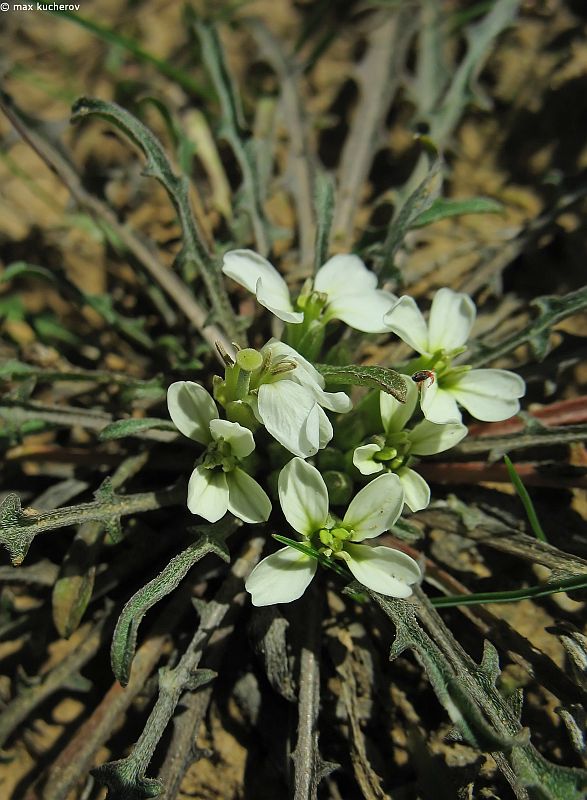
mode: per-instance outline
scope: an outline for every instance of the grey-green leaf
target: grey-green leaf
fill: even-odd
[[[439,220],[451,217],[471,214],[494,213],[502,213],[505,207],[497,201],[490,198],[482,197],[476,197],[460,200],[455,200],[438,197],[427,210],[424,211],[413,220],[410,226],[412,228],[420,228],[431,224]]]
[[[113,638],[111,650],[111,663],[115,675],[122,685],[126,685],[129,679],[132,662],[135,653],[138,628],[143,617],[149,609],[175,589],[194,564],[211,551],[228,562],[228,552],[219,540],[206,535],[200,537],[197,541],[172,559],[158,576],[141,588],[132,596],[123,609],[117,623]]]
[[[177,430],[171,421],[157,418],[141,418],[139,419],[129,419],[116,421],[106,426],[99,434],[99,439],[103,441],[108,440],[118,439],[142,433],[152,429],[177,432]]]
[[[315,367],[330,385],[352,385],[365,386],[383,391],[391,395],[402,403],[406,401],[406,386],[403,376],[394,370],[386,367],[376,366],[364,366],[358,365],[338,366],[323,364],[316,364]]]

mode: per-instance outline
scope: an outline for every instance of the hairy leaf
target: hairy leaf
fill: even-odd
[[[543,360],[550,351],[550,334],[553,326],[557,323],[587,307],[587,285],[577,290],[562,296],[543,296],[532,301],[532,305],[536,306],[539,311],[538,317],[532,321],[521,331],[515,333],[499,344],[494,346],[486,346],[478,343],[476,355],[468,361],[474,367],[481,366],[498,358],[524,344],[528,343],[539,361]]]
[[[404,378],[396,371],[387,367],[351,365],[345,366],[337,366],[325,364],[316,364],[315,367],[330,385],[350,385],[365,386],[383,391],[393,396],[400,402],[406,402],[406,389]]]
[[[111,663],[115,675],[124,687],[128,682],[133,658],[135,653],[138,628],[142,619],[147,611],[176,588],[194,564],[209,553],[213,552],[225,561],[229,560],[228,552],[220,540],[204,534],[193,544],[173,558],[156,578],[150,581],[131,597],[123,609],[117,623],[113,638],[111,650]]]
[[[144,172],[159,181],[166,190],[177,212],[182,228],[183,242],[178,261],[186,275],[193,277],[194,269],[200,272],[213,307],[221,323],[231,335],[236,333],[234,315],[223,284],[220,278],[219,264],[209,256],[192,211],[189,195],[189,184],[186,178],[176,176],[160,143],[149,129],[144,126],[142,122],[118,105],[95,99],[81,98],[72,107],[72,123],[91,115],[100,116],[123,131],[143,152],[147,160]]]
[[[99,433],[99,440],[109,440],[122,438],[135,435],[152,429],[177,432],[175,425],[169,420],[154,418],[142,418],[136,419],[118,420],[108,425]]]
[[[396,213],[389,226],[385,240],[381,248],[374,248],[374,259],[375,265],[382,276],[390,275],[393,271],[395,255],[403,243],[406,234],[417,219],[431,207],[441,192],[443,179],[442,172],[444,163],[441,158],[436,157],[424,178],[408,197]]]
[[[480,197],[476,197],[460,200],[455,200],[438,197],[427,210],[424,211],[413,220],[410,226],[412,228],[420,228],[431,224],[439,220],[455,216],[486,213],[500,213],[504,210],[504,206],[497,201],[490,198]]]

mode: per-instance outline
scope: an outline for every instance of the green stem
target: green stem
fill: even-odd
[[[481,604],[514,602],[526,599],[547,596],[558,593],[587,588],[587,575],[582,574],[560,581],[555,585],[550,584],[542,585],[536,585],[516,590],[449,596],[430,598],[430,602],[433,606],[443,608],[464,605],[476,605]]]
[[[540,524],[538,517],[531,499],[510,458],[504,453],[504,459],[509,476],[521,500],[527,515],[531,527],[538,540],[547,543],[547,537]]]

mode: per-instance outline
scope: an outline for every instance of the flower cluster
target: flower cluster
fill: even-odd
[[[405,492],[405,502],[409,509],[414,512],[426,508],[430,501],[430,488],[423,478],[410,467],[415,457],[438,454],[458,444],[467,434],[467,427],[460,423],[436,424],[425,418],[409,429],[405,427],[412,418],[418,402],[418,390],[414,382],[404,378],[406,386],[406,401],[402,404],[389,394],[381,392],[379,398],[380,412],[384,434],[373,436],[370,442],[356,448],[353,455],[353,463],[360,473],[367,476],[379,473],[385,470],[397,474]]]
[[[210,522],[216,522],[229,511],[245,522],[255,523],[267,521],[271,511],[271,503],[263,488],[239,465],[255,450],[255,442],[251,431],[238,423],[220,419],[217,407],[213,399],[203,387],[193,382],[181,381],[172,384],[168,390],[168,407],[171,418],[180,433],[207,447],[189,479],[187,505],[191,512],[199,515]]]
[[[267,522],[273,510],[269,494],[277,495],[283,515],[299,539],[263,559],[251,573],[245,585],[257,606],[294,601],[302,595],[322,562],[371,589],[392,597],[407,598],[422,575],[417,562],[399,549],[365,543],[392,529],[405,507],[414,513],[429,506],[431,489],[417,470],[418,460],[456,446],[467,434],[458,405],[485,422],[505,419],[517,413],[526,386],[519,376],[503,369],[474,369],[462,362],[477,310],[469,296],[445,288],[436,292],[427,322],[410,296],[399,297],[377,287],[377,278],[356,255],[336,255],[325,263],[292,302],[286,282],[266,259],[249,250],[234,250],[224,255],[223,272],[257,296],[258,302],[285,323],[282,339],[272,339],[258,349],[237,347],[234,357],[222,350],[226,373],[213,379],[213,397],[198,383],[182,380],[168,387],[169,414],[179,431],[203,447],[188,483],[188,509],[213,523],[229,512],[249,524]],[[418,354],[395,368],[405,386],[405,403],[385,392],[367,396],[355,412],[347,392],[326,392],[325,380],[314,364],[322,357],[326,325],[336,320],[365,333],[395,333]],[[309,460],[322,450],[335,468],[321,473]],[[339,414],[351,414],[343,426],[336,421]],[[254,476],[263,475],[268,494]],[[345,489],[328,494],[334,482]]]
[[[280,472],[278,489],[280,502],[285,518],[310,546],[327,556],[344,561],[354,577],[370,589],[392,596],[405,598],[411,594],[410,586],[420,580],[420,570],[416,561],[402,552],[385,546],[371,547],[359,543],[376,537],[389,529],[400,515],[404,500],[403,491],[399,479],[393,474],[382,475],[363,488],[353,499],[341,520],[330,513],[327,487],[318,470],[300,458],[295,458]],[[289,545],[262,560],[252,571],[246,583],[247,590],[251,593],[253,604],[259,606],[296,600],[302,595],[316,573],[317,561]]]
[[[525,394],[525,382],[517,374],[501,369],[473,369],[465,365],[453,365],[454,359],[462,355],[476,316],[476,307],[468,295],[443,288],[435,294],[427,323],[412,297],[405,297],[384,317],[389,329],[420,354],[420,359],[410,362],[411,372],[426,370],[433,373],[434,379],[421,386],[421,407],[425,418],[434,423],[461,422],[461,415],[457,404],[462,406],[475,418],[488,422],[504,420],[516,414],[520,408],[519,399]]]

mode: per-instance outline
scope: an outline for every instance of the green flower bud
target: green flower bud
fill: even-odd
[[[352,497],[353,487],[353,483],[349,476],[344,472],[332,470],[326,470],[322,476],[327,487],[331,505],[344,505],[348,503]]]
[[[256,431],[260,426],[248,404],[245,403],[239,400],[229,401],[225,407],[226,411],[227,419],[232,422],[236,422],[252,431]]]
[[[377,462],[385,462],[389,461],[393,459],[397,456],[398,452],[396,448],[392,447],[384,447],[383,449],[373,455],[373,460]]]
[[[317,464],[320,471],[335,470],[345,470],[345,457],[342,451],[333,447],[327,447],[324,449],[319,451],[316,456]]]

